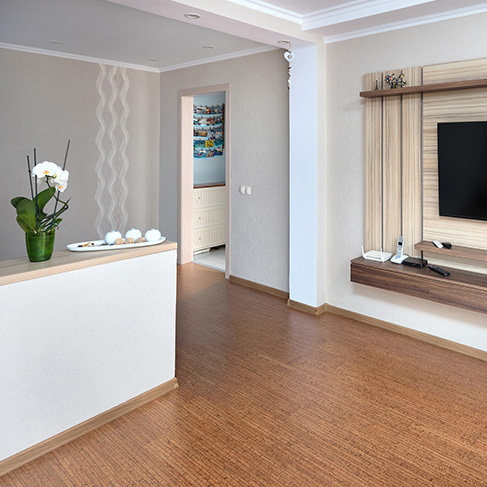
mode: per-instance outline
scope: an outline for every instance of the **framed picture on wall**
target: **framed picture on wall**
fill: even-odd
[[[195,158],[215,157],[223,155],[224,143],[224,114],[225,104],[213,105],[209,106],[205,105],[194,106],[193,129],[193,153]]]

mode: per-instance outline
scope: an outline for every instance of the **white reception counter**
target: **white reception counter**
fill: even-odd
[[[88,431],[176,387],[175,366],[176,243],[165,242],[160,245],[142,248],[100,252],[75,253],[67,251],[56,252],[50,261],[43,263],[30,263],[26,258],[0,262],[0,308],[1,312],[0,361],[0,475],[83,434]]]

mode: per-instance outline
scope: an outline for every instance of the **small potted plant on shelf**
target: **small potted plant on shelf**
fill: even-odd
[[[397,77],[396,78],[393,72],[392,74],[384,76],[384,80],[386,84],[390,86],[391,89],[401,88],[405,86],[407,83],[406,78],[405,80],[405,75],[402,73]]]
[[[68,184],[69,172],[65,169],[70,143],[68,139],[64,161],[62,168],[53,162],[47,161],[37,164],[36,149],[34,149],[34,166],[31,170],[29,155],[27,158],[27,163],[31,194],[31,199],[21,196],[13,198],[11,202],[17,213],[17,222],[25,233],[27,254],[31,262],[38,262],[50,260],[53,251],[55,232],[62,220],[59,216],[68,209],[68,201],[60,200],[60,193],[64,192]],[[46,213],[46,206],[52,199],[54,206],[52,213]],[[38,185],[42,180],[48,187],[39,193]]]

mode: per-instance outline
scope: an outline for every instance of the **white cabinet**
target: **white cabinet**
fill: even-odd
[[[225,226],[226,202],[226,197],[225,186],[217,186],[213,187],[195,188],[193,191],[193,211],[194,219],[193,223],[194,235],[193,251],[197,251],[225,244],[226,236]]]

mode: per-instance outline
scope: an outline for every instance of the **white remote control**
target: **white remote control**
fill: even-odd
[[[437,248],[443,248],[443,244],[437,240],[434,240],[433,243]]]

